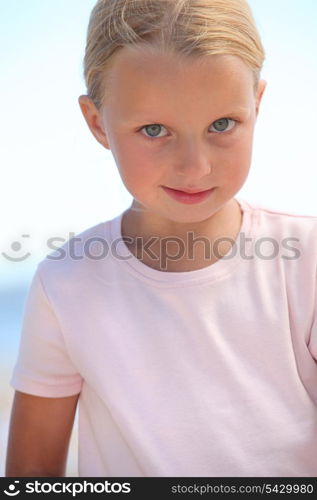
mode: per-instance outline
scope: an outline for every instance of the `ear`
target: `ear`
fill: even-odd
[[[256,98],[256,117],[257,117],[259,110],[260,105],[264,91],[267,85],[267,82],[264,80],[260,80],[258,84],[258,86]]]
[[[89,128],[96,139],[100,143],[107,149],[110,149],[109,143],[101,118],[100,113],[91,99],[91,98],[86,95],[81,95],[78,99],[79,104],[80,108]]]

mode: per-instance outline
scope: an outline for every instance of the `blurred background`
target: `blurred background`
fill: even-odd
[[[96,0],[0,0],[0,48],[1,68],[0,89],[2,97],[0,131],[0,163],[1,167],[0,202],[1,223],[0,254],[0,473],[3,477],[9,419],[13,394],[9,381],[17,355],[23,310],[29,286],[37,265],[50,251],[45,244],[50,237],[59,237],[64,241],[92,226],[116,216],[131,204],[132,198],[120,179],[111,152],[105,149],[94,139],[85,122],[78,104],[78,96],[86,92],[82,71],[86,32],[90,13]],[[236,197],[291,213],[317,216],[316,182],[317,178],[316,126],[317,100],[316,96],[317,80],[317,2],[313,0],[249,0],[266,52],[266,58],[262,76],[268,83],[262,102],[255,132],[252,164],[248,180]],[[77,422],[76,418],[67,468],[67,476],[77,476]]]

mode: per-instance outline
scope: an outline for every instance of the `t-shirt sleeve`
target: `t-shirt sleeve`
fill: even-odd
[[[62,331],[51,304],[46,296],[38,267],[33,277],[26,300],[23,317],[20,343],[18,356],[10,382],[12,387],[19,391],[33,395],[45,397],[65,397],[80,393],[83,379],[69,357]]]
[[[308,347],[311,354],[316,361],[317,363],[317,277],[316,275],[315,290],[315,307],[313,320]]]

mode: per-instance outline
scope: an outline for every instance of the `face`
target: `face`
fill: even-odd
[[[193,223],[207,219],[228,203],[243,186],[250,168],[254,128],[261,98],[266,82],[261,79],[256,97],[252,72],[239,57],[227,55],[219,55],[199,58],[181,59],[173,55],[125,46],[118,54],[111,73],[109,98],[99,113],[90,100],[81,95],[80,104],[88,124],[98,141],[112,151],[123,182],[134,199],[133,207],[141,209],[144,215],[182,223]],[[162,187],[202,191],[215,188],[207,198],[196,204],[185,204],[170,197]]]

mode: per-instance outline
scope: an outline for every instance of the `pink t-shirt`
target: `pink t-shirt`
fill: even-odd
[[[40,262],[33,278],[25,308],[19,356],[11,380],[12,386],[19,391],[44,397],[61,397],[79,394],[79,476],[210,476],[317,476],[317,323],[316,308],[317,218],[284,213],[238,200],[243,212],[242,227],[233,249],[222,259],[208,267],[188,272],[164,272],[148,267],[131,254],[121,237],[121,214],[84,231]]]

